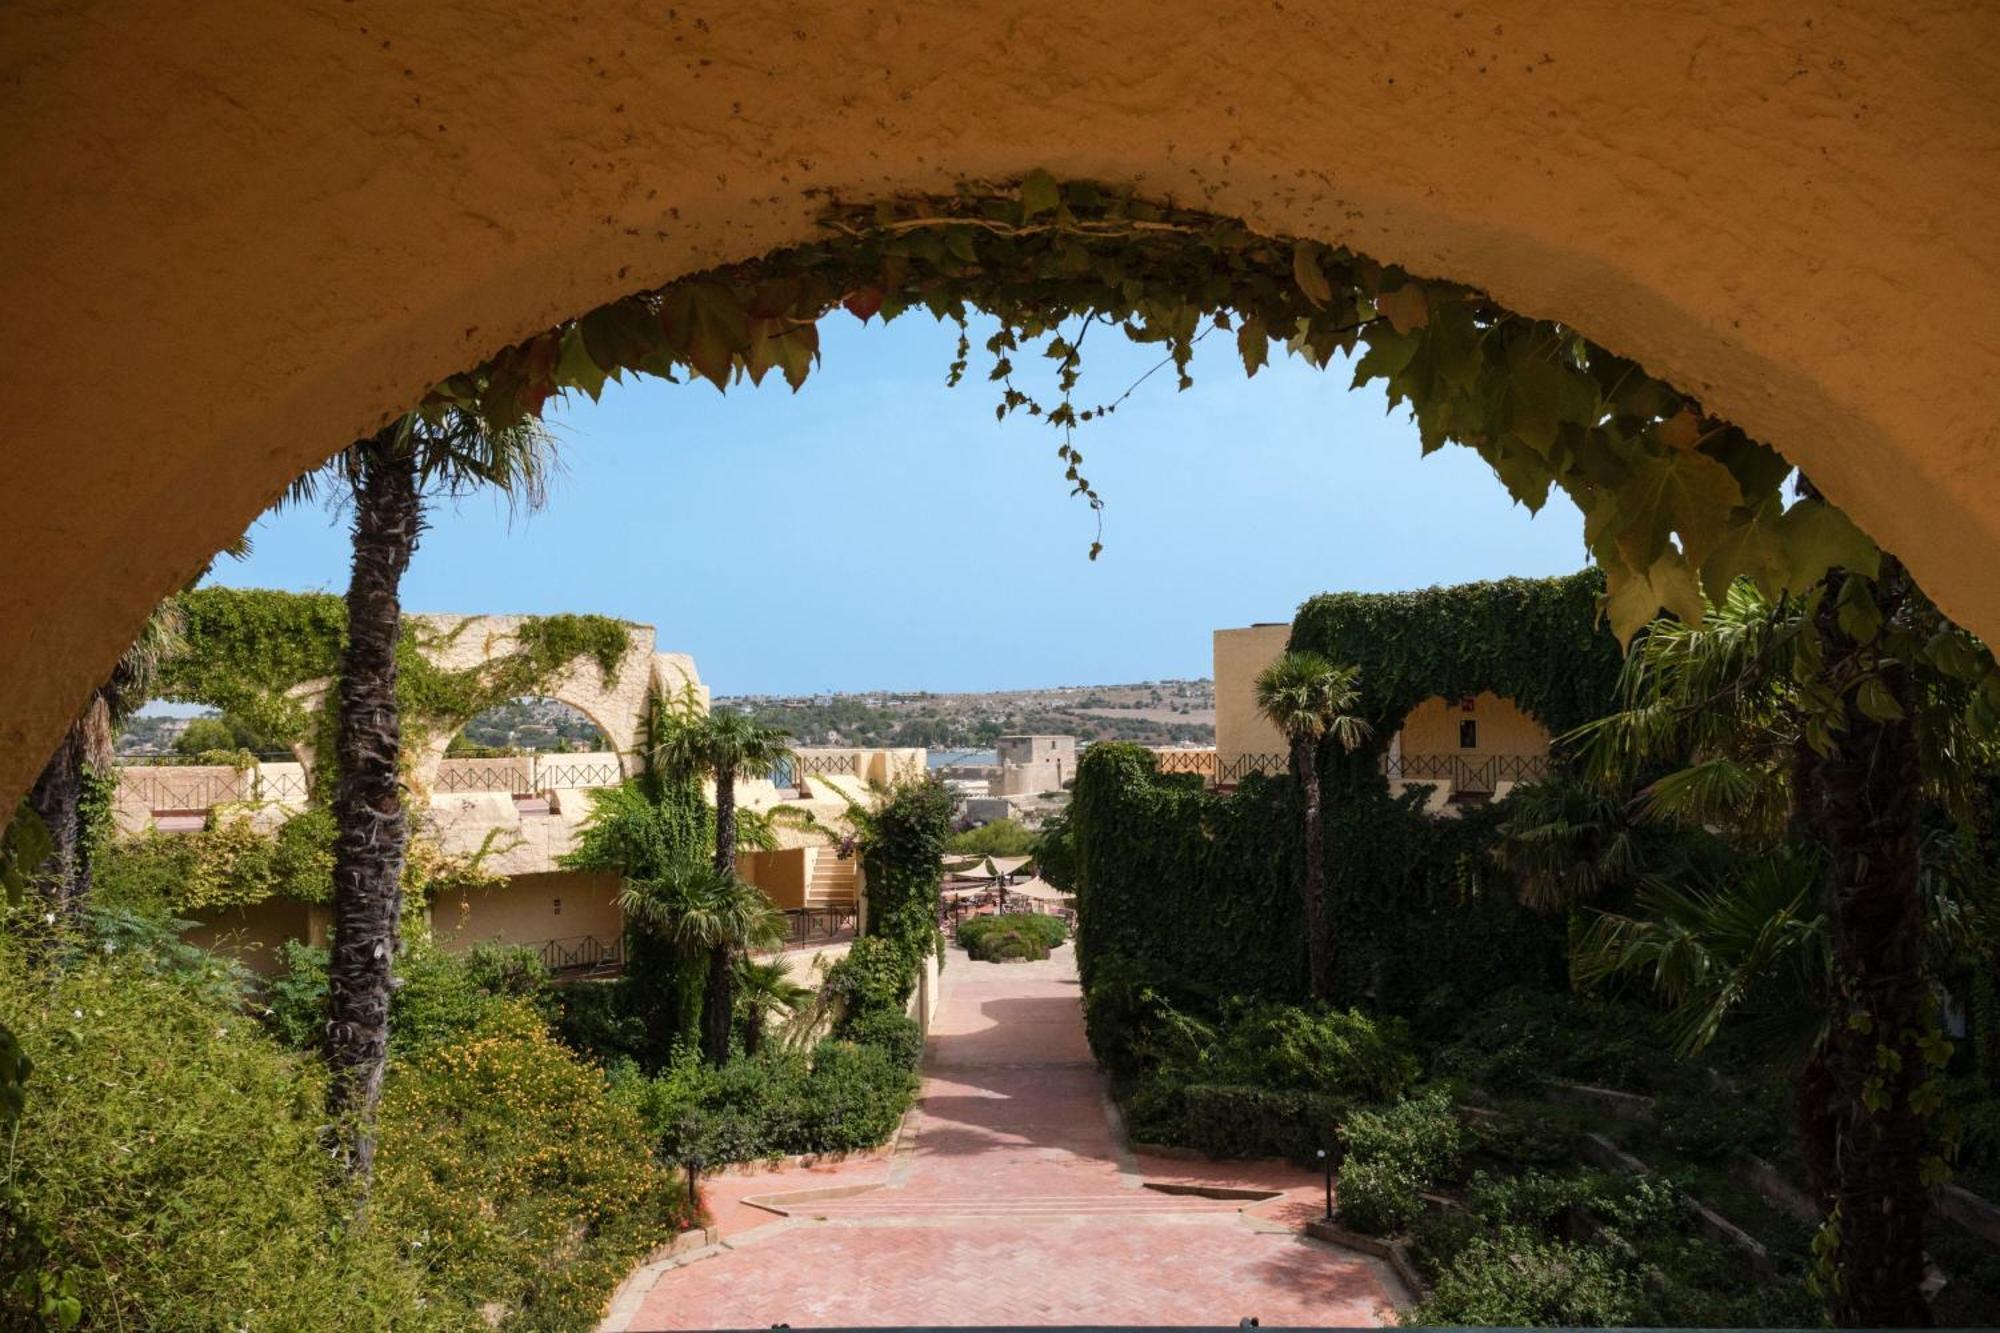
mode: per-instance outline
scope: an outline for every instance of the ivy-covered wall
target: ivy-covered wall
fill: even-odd
[[[867,934],[892,940],[912,959],[939,948],[940,891],[945,843],[949,836],[953,802],[950,792],[936,779],[900,784],[868,817],[862,862],[867,898]]]
[[[345,600],[332,594],[207,587],[177,597],[182,623],[182,647],[164,664],[157,692],[164,699],[211,705],[293,745],[325,741],[331,717],[316,699],[293,697],[291,690],[337,677],[346,635]],[[476,665],[448,668],[437,663],[474,619],[447,624],[439,618],[406,617],[398,647],[398,698],[404,711],[405,754],[415,753],[427,735],[451,733],[484,710],[541,688],[582,659],[594,662],[607,686],[615,680],[633,639],[630,625],[605,616],[564,614],[522,618],[513,624],[509,650],[480,656]],[[313,745],[325,761],[332,757],[331,745]]]
[[[1393,594],[1338,593],[1317,595],[1302,605],[1293,623],[1290,648],[1317,652],[1340,664],[1359,666],[1363,713],[1375,727],[1375,751],[1386,745],[1412,707],[1433,696],[1453,698],[1489,690],[1514,702],[1556,736],[1605,714],[1611,706],[1622,659],[1617,641],[1599,613],[1604,577],[1594,567],[1567,577],[1486,581]]]
[[[1303,836],[1297,792],[1289,779],[1251,778],[1232,794],[1207,790],[1192,776],[1158,774],[1154,754],[1135,744],[1093,745],[1080,763],[1065,835],[1066,886],[1079,898],[1078,949],[1093,1045],[1111,1068],[1121,1067],[1137,994],[1148,987],[1186,1005],[1209,1006],[1229,997],[1254,995],[1298,1001],[1306,996],[1306,939],[1299,889]],[[1474,809],[1456,820],[1425,816],[1414,798],[1394,799],[1378,785],[1335,789],[1330,781],[1324,827],[1334,1003],[1410,1016],[1422,1026],[1448,1027],[1454,1016],[1511,985],[1560,986],[1562,923],[1520,907],[1513,883],[1489,858],[1500,808]]]

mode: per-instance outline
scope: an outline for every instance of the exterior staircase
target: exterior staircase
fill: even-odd
[[[832,847],[820,848],[814,857],[811,877],[805,891],[805,906],[807,910],[854,910],[858,901],[858,857],[840,858]]]

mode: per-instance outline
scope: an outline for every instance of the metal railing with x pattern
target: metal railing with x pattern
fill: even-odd
[[[234,803],[303,802],[309,793],[306,779],[300,772],[286,771],[267,772],[260,767],[199,773],[156,772],[143,765],[125,765],[118,770],[120,797],[143,803],[148,809],[159,812],[204,812],[216,806]]]
[[[1157,772],[1161,774],[1189,774],[1213,778],[1217,771],[1217,752],[1212,749],[1179,749],[1165,748],[1154,750]]]
[[[1245,753],[1227,762],[1218,762],[1215,771],[1215,781],[1220,785],[1239,783],[1245,778],[1252,775],[1279,776],[1289,771],[1289,761],[1286,755],[1274,754]]]
[[[1467,755],[1447,754],[1406,754],[1395,756],[1383,755],[1380,768],[1384,778],[1409,782],[1433,781],[1450,784],[1455,791],[1471,794],[1492,794],[1499,784],[1541,781],[1549,775],[1549,759],[1544,755]]]

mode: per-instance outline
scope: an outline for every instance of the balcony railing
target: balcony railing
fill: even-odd
[[[1215,769],[1215,780],[1218,785],[1229,785],[1238,783],[1252,775],[1279,776],[1289,772],[1289,758],[1281,754],[1245,753],[1225,762],[1218,760]]]
[[[532,946],[551,973],[609,972],[621,969],[625,961],[623,936],[607,940],[594,936],[584,935],[547,941]]]
[[[223,804],[269,802],[303,802],[307,796],[307,781],[298,770],[265,771],[260,765],[238,770],[219,769],[203,772],[178,772],[134,764],[119,767],[119,798],[139,803],[154,812],[201,813]]]
[[[1549,761],[1546,755],[1466,755],[1446,753],[1442,754],[1405,754],[1397,756],[1383,755],[1380,768],[1384,777],[1394,781],[1413,782],[1435,782],[1448,785],[1457,793],[1491,795],[1501,783],[1514,784],[1544,780],[1549,774]]]

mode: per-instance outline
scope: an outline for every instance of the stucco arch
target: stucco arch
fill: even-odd
[[[14,188],[0,243],[0,287],[12,296],[0,371],[10,408],[0,520],[10,551],[0,583],[0,796],[22,789],[65,720],[147,613],[301,470],[412,402],[429,383],[524,335],[624,292],[807,238],[820,191],[856,197],[1048,169],[1110,180],[1480,286],[1523,313],[1561,318],[1686,388],[1809,468],[1825,492],[1907,561],[1952,614],[1990,636],[2000,631],[2000,485],[1990,480],[2000,407],[2000,212],[1992,189],[2000,35],[1983,5],[1793,7],[1766,0],[1562,7],[1512,0],[1424,9],[1138,0],[1030,0],[919,8],[771,3],[577,10],[560,6],[355,3],[319,8],[146,1],[109,9],[76,0],[0,12],[0,119]]]

